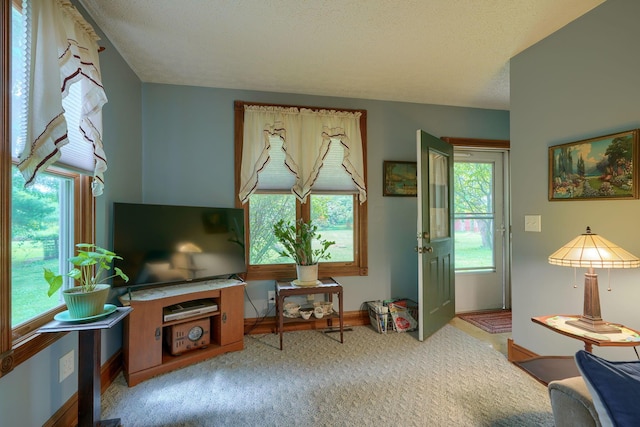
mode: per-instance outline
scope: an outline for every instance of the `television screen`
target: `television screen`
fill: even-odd
[[[113,286],[135,286],[164,284],[231,276],[246,271],[244,244],[244,210],[239,208],[224,208],[122,203],[114,203],[113,214],[113,251],[124,259],[115,261],[115,265],[129,276],[129,283],[118,278],[114,279]]]

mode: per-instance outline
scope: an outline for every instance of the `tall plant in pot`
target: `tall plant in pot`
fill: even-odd
[[[84,318],[94,316],[102,313],[109,294],[110,285],[106,281],[117,276],[121,277],[125,282],[129,280],[127,275],[119,268],[111,265],[114,259],[123,259],[113,252],[90,243],[81,243],[76,245],[77,249],[77,255],[67,260],[75,267],[65,275],[57,275],[49,269],[44,268],[44,277],[49,285],[48,295],[52,296],[59,290],[63,283],[63,276],[68,276],[78,281],[81,285],[63,290],[63,297],[68,309],[70,318]]]
[[[336,242],[325,240],[318,232],[318,227],[310,221],[299,220],[294,223],[282,219],[274,224],[273,228],[274,234],[283,247],[279,252],[280,256],[290,257],[295,261],[296,265],[298,283],[302,285],[315,285],[318,277],[318,261],[322,259],[330,259],[329,248]],[[320,244],[314,248],[313,244],[314,240]]]

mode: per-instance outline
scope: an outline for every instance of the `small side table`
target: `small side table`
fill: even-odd
[[[327,324],[330,329],[332,326],[332,319],[338,317],[339,321],[340,342],[343,343],[344,324],[343,311],[343,289],[342,285],[332,278],[323,278],[318,280],[322,283],[315,286],[297,286],[293,285],[291,280],[282,280],[276,281],[276,297],[277,327],[280,337],[280,350],[283,350],[283,328],[285,323],[283,306],[285,298],[292,296],[320,294],[326,294],[329,302],[333,302],[333,294],[337,294],[339,309],[338,314],[332,314],[327,317]],[[308,320],[297,318],[286,318],[287,323],[292,322],[308,322],[317,320],[313,316]]]
[[[634,347],[640,345],[640,333],[636,331],[621,325],[614,325],[621,329],[621,333],[611,334],[599,334],[580,329],[565,323],[568,321],[577,320],[580,315],[549,315],[545,316],[532,317],[532,321],[562,335],[584,342],[585,351],[592,352],[592,345],[601,346]],[[572,356],[538,356],[525,360],[513,362],[546,386],[552,381],[581,375]]]
[[[625,346],[634,347],[640,345],[640,332],[618,324],[613,325],[620,328],[621,333],[601,334],[590,332],[565,323],[568,321],[576,320],[581,316],[577,315],[549,315],[547,316],[532,317],[532,321],[560,334],[583,341],[585,346],[585,351],[592,352],[592,346],[594,345],[603,347],[608,346],[616,346],[621,347]]]
[[[78,357],[78,427],[85,427],[101,426],[102,427],[111,426],[115,427],[120,426],[120,418],[100,421],[101,403],[101,387],[100,383],[101,355],[101,330],[111,328],[127,316],[133,308],[127,307],[118,307],[115,312],[102,319],[93,322],[79,323],[54,321],[50,322],[37,331],[41,333],[64,332],[78,331],[79,340]]]

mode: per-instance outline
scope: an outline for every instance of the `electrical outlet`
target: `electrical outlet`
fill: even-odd
[[[64,380],[74,372],[74,350],[72,350],[59,359],[59,381],[60,383]]]
[[[275,304],[276,299],[275,296],[275,291],[268,291],[268,303],[271,304]]]

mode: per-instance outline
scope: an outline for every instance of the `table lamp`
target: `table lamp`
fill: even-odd
[[[610,333],[619,333],[620,329],[603,321],[601,317],[597,275],[593,269],[598,268],[635,268],[640,267],[640,259],[613,243],[596,234],[592,233],[588,226],[586,232],[567,243],[548,258],[550,264],[575,268],[580,267],[588,268],[585,274],[583,315],[577,320],[566,323],[586,331],[605,334]]]

